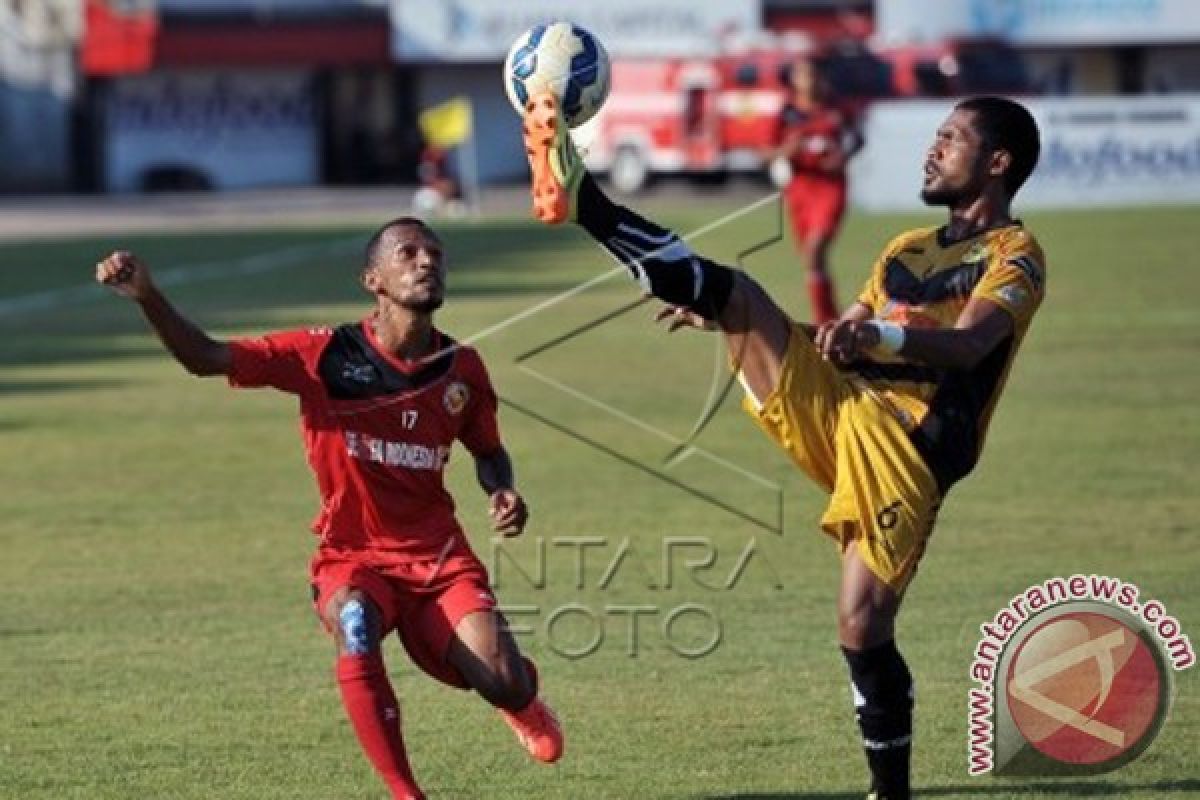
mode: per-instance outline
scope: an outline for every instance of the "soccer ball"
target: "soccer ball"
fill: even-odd
[[[504,76],[507,95],[518,113],[523,113],[526,102],[534,95],[548,90],[554,92],[561,102],[565,119],[570,127],[581,125],[595,115],[605,101],[610,89],[610,61],[607,53],[597,38],[579,26],[566,22],[556,22],[536,26],[516,39],[505,60]]]

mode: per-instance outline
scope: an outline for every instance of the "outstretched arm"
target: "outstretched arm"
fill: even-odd
[[[906,361],[953,369],[972,369],[1014,331],[1013,317],[997,304],[984,298],[976,298],[968,302],[952,329],[903,328],[903,343],[896,353]],[[852,319],[847,315],[818,332],[817,345],[823,356],[835,362],[849,363],[881,346],[881,330],[872,321]]]
[[[96,280],[138,304],[144,316],[166,348],[189,373],[200,376],[225,375],[229,373],[232,361],[229,346],[224,342],[212,339],[201,329],[178,312],[154,284],[148,266],[129,251],[116,251],[96,265]]]
[[[515,481],[511,458],[503,446],[495,451],[483,456],[475,455],[475,462],[477,478],[480,485],[489,498],[489,512],[494,530],[507,536],[516,536],[522,532],[528,520],[528,509],[524,500],[514,487]]]
[[[914,328],[906,329],[904,343],[899,353],[904,359],[941,367],[973,368],[1014,332],[1013,317],[1006,311],[987,299],[975,299],[966,306],[953,329],[938,330]]]

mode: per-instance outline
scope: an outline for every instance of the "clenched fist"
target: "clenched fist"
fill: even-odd
[[[96,265],[96,281],[109,287],[118,294],[136,301],[144,300],[153,288],[149,270],[146,264],[129,251],[120,250],[114,252]]]
[[[520,494],[513,489],[499,489],[489,497],[489,514],[495,531],[506,536],[517,536],[523,531],[528,519],[528,508]]]
[[[837,320],[821,324],[816,331],[814,341],[815,347],[824,358],[839,365],[845,365],[851,363],[870,352],[880,344],[880,334],[877,327],[855,320]]]

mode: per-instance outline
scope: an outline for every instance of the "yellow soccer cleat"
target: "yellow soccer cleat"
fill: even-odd
[[[523,128],[525,145],[532,173],[532,196],[534,217],[547,224],[559,224],[575,218],[577,193],[585,171],[582,161],[575,149],[557,97],[552,92],[543,92],[532,97],[526,102]]]

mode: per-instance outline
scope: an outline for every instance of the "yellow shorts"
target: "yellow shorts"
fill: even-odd
[[[819,355],[810,338],[794,326],[778,384],[760,407],[750,395],[743,400],[743,407],[771,439],[784,449],[800,468],[832,496],[820,523],[823,530],[838,541],[843,551],[856,542],[862,558],[872,572],[899,594],[907,587],[931,533],[941,499],[934,476],[916,450],[902,424],[872,391],[853,382]]]

